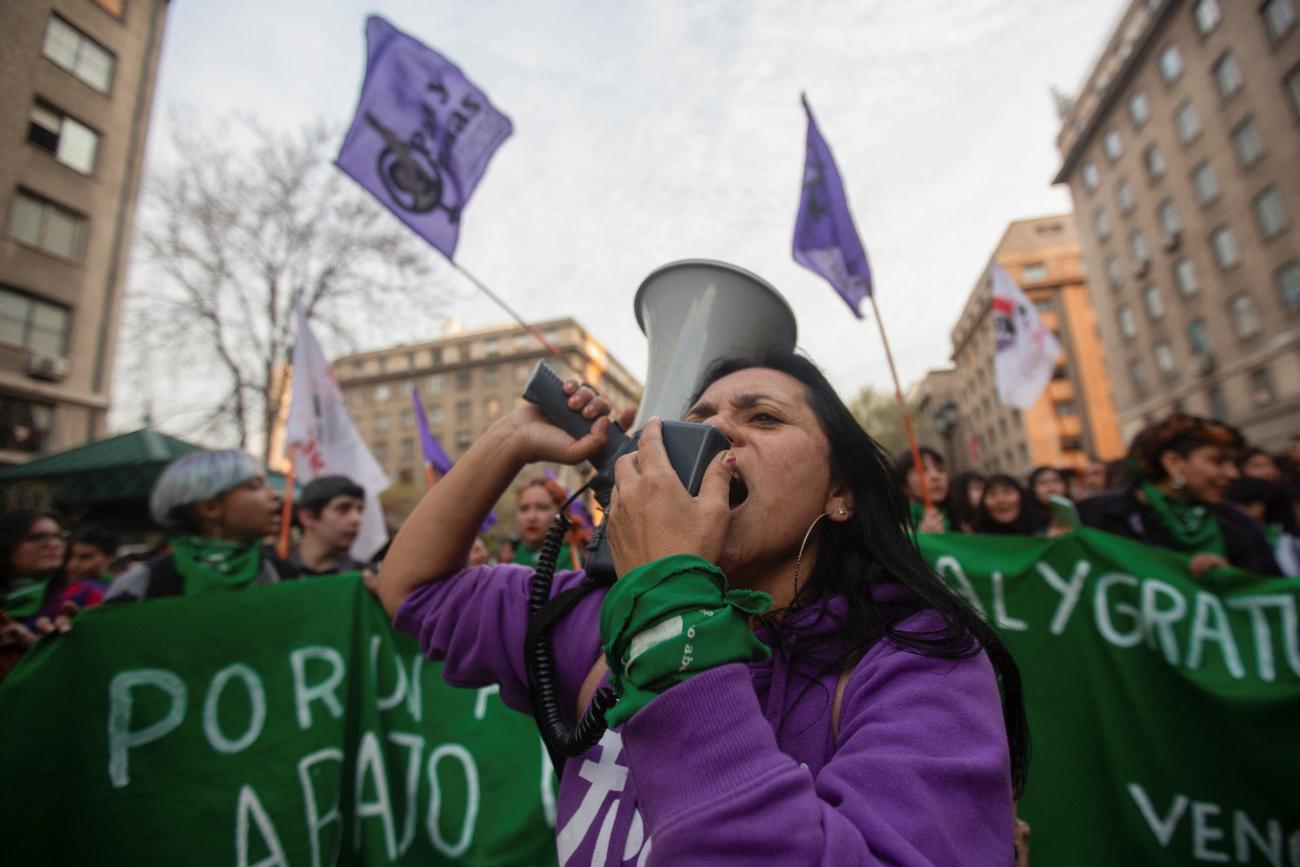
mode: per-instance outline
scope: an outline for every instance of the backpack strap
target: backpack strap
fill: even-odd
[[[847,669],[839,673],[834,694],[831,712],[831,730],[834,744],[838,749],[839,733],[839,722],[843,696],[853,670]]]
[[[540,641],[548,640],[554,625],[571,611],[580,601],[597,588],[595,584],[585,582],[579,586],[571,588],[552,597],[529,621],[524,641],[524,660],[528,675],[534,719],[538,726],[557,778],[562,776],[566,759],[550,740],[542,722],[543,718],[535,681],[536,675],[535,667],[536,649]]]

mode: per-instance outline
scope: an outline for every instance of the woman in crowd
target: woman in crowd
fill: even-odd
[[[953,529],[965,533],[973,533],[986,481],[985,476],[977,472],[968,471],[957,475],[952,481],[950,488],[950,494],[947,501],[949,518]]]
[[[1052,509],[1051,496],[1068,497],[1068,483],[1063,473],[1054,467],[1048,466],[1039,466],[1032,471],[1027,480],[1028,499],[1026,505],[1026,514],[1031,524],[1041,530],[1045,530],[1052,522]]]
[[[535,565],[543,542],[568,496],[562,486],[555,480],[545,477],[528,480],[519,490],[516,503],[516,520],[520,543],[515,549],[512,562],[530,567]],[[575,521],[566,536],[557,561],[559,569],[579,568],[581,564],[581,553],[590,534]]]
[[[909,515],[912,526],[919,532],[940,533],[952,529],[948,513],[949,480],[944,459],[938,452],[927,446],[921,446],[919,450],[922,463],[922,473],[915,472],[912,452],[908,450],[899,455],[896,461],[897,467],[894,477],[896,487],[904,492],[909,504]],[[927,513],[924,503],[923,487],[928,490],[932,507]]]
[[[1294,509],[1284,486],[1279,482],[1244,475],[1228,483],[1227,498],[1231,504],[1252,519],[1271,545],[1274,558],[1282,573],[1289,577],[1300,577],[1300,530]]]
[[[293,566],[273,556],[261,543],[280,528],[280,499],[249,456],[238,450],[192,452],[169,464],[155,484],[149,501],[152,519],[170,533],[171,552],[130,569],[112,584],[106,599],[115,602],[226,591],[297,577]]]
[[[1251,446],[1245,448],[1237,455],[1236,464],[1240,476],[1257,479],[1276,484],[1281,484],[1285,478],[1276,458],[1271,454],[1259,448]]]
[[[1216,566],[1230,565],[1265,574],[1281,574],[1267,540],[1257,526],[1246,516],[1226,502],[1227,487],[1239,474],[1233,458],[1244,444],[1238,431],[1213,420],[1176,413],[1140,432],[1131,443],[1129,455],[1137,480],[1125,489],[1096,496],[1078,505],[1084,525],[1190,555],[1189,570],[1195,577]]]
[[[1005,535],[1036,535],[1045,529],[1045,522],[1036,521],[1029,508],[1029,495],[1016,479],[1006,474],[993,474],[987,481],[983,493],[974,532],[980,534]]]
[[[28,627],[47,631],[56,620],[83,608],[101,604],[105,587],[101,581],[82,578],[70,579],[63,569],[67,534],[60,520],[54,513],[44,510],[19,510],[0,516],[0,590],[3,594],[2,608],[11,619]]]
[[[1024,779],[1026,734],[1017,668],[995,635],[924,563],[906,530],[906,503],[891,481],[889,460],[858,425],[817,367],[801,356],[776,352],[755,361],[721,361],[706,375],[684,418],[715,426],[729,438],[730,449],[714,457],[697,498],[684,490],[667,460],[658,419],[647,422],[637,451],[619,460],[608,522],[610,546],[620,578],[611,588],[594,588],[560,619],[553,632],[556,688],[570,725],[602,682],[619,694],[600,745],[561,765],[557,824],[560,864],[945,864],[1011,864],[1013,857],[1011,798]],[[514,708],[529,711],[531,688],[522,663],[531,570],[513,566],[460,569],[481,519],[522,467],[541,459],[576,464],[601,448],[607,431],[606,405],[597,399],[600,417],[590,434],[575,442],[528,405],[495,423],[419,505],[399,534],[380,575],[380,597],[400,629],[416,635],[425,653],[445,661],[444,677],[461,687],[500,683],[501,697]],[[553,591],[581,586],[583,573],[559,573]],[[568,382],[571,408],[588,406],[593,396]]]

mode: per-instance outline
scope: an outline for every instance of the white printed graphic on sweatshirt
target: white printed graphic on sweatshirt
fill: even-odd
[[[577,774],[590,785],[577,808],[558,833],[557,845],[560,864],[564,867],[577,867],[578,862],[572,858],[588,839],[594,826],[599,828],[590,860],[591,867],[606,867],[613,832],[622,800],[619,793],[623,792],[627,782],[628,768],[617,763],[622,751],[621,735],[607,730],[598,745],[600,752],[597,760],[583,759]],[[634,811],[620,858],[614,864],[620,864],[639,854],[638,867],[644,864],[649,855],[651,841],[644,833],[644,824],[639,812]]]

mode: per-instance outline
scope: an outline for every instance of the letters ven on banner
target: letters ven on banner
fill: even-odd
[[[1232,863],[1267,865],[1300,864],[1300,748],[1296,747],[1300,711],[1300,582],[1221,569],[1195,582],[1188,577],[1186,556],[1086,529],[1053,540],[922,534],[920,548],[939,574],[977,606],[1006,640],[1022,671],[1033,746],[1028,785],[1018,813],[1032,825],[1031,864],[1059,865]]]
[[[323,865],[555,865],[553,774],[532,720],[505,707],[491,690],[458,690],[441,682],[441,666],[424,660],[412,639],[395,632],[356,574],[290,582],[198,599],[177,598],[87,610],[70,634],[40,643],[0,688],[0,800],[6,864],[160,864],[319,867]]]

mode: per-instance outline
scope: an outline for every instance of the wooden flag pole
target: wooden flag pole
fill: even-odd
[[[289,463],[288,470],[285,476],[285,493],[283,499],[280,530],[277,551],[279,557],[283,559],[288,558],[292,520],[296,466],[296,458],[298,450],[298,444],[294,443],[289,446],[287,458]]]
[[[920,452],[915,436],[910,416],[902,392],[888,340],[873,292],[869,294],[873,314],[878,325],[889,368],[895,387],[896,398],[899,404],[916,474],[921,491],[925,511],[928,512],[934,508],[928,487],[925,481],[925,474]]]
[[[425,473],[427,484],[430,489],[435,485],[437,478],[432,464],[426,460],[424,464]]]

